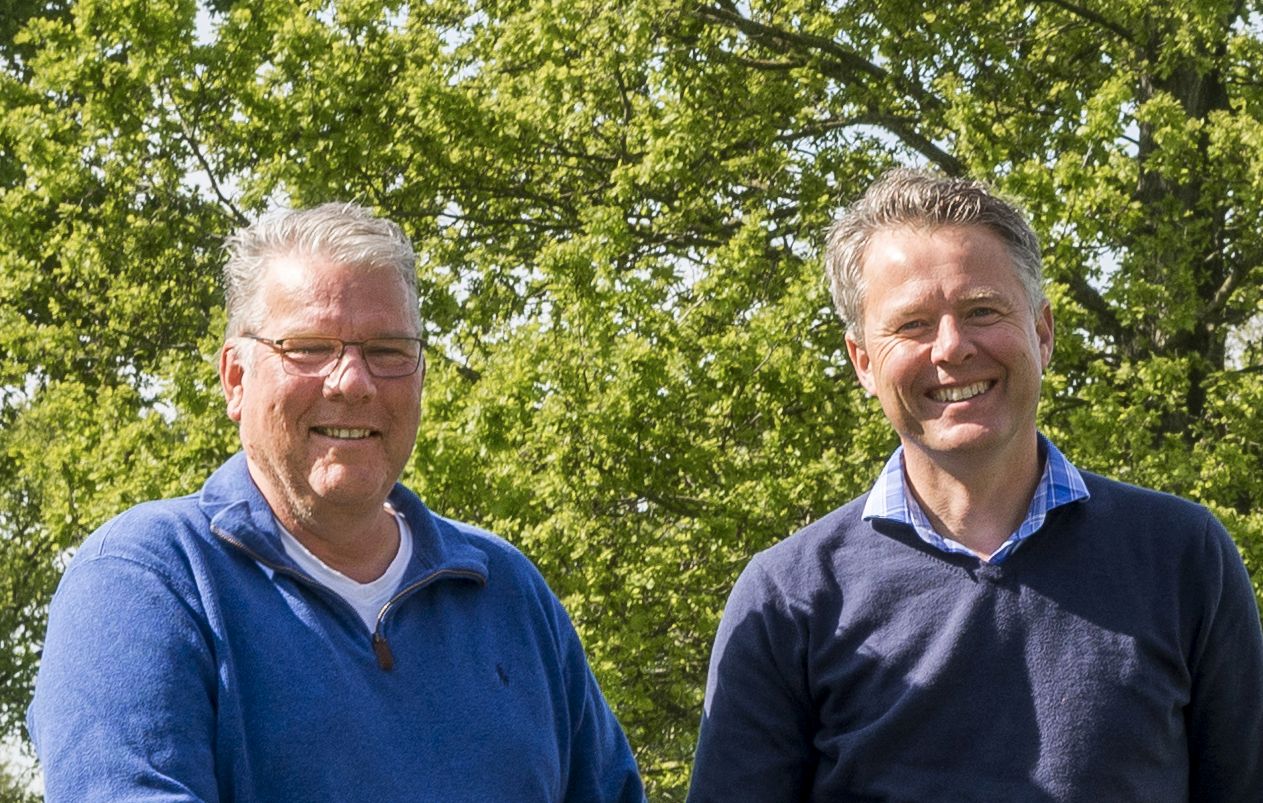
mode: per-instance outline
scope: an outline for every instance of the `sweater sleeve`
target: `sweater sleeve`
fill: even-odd
[[[1229,535],[1215,519],[1207,515],[1206,552],[1201,582],[1206,599],[1205,610],[1194,640],[1191,661],[1191,695],[1185,713],[1190,755],[1190,799],[1196,801],[1263,800],[1263,630],[1250,578]]]
[[[733,589],[720,624],[711,657],[702,722],[688,799],[692,803],[759,801],[763,803],[806,800],[809,795],[815,765],[813,739],[816,716],[807,685],[805,667],[807,640],[805,620],[763,571],[757,556],[741,575]]]
[[[129,558],[97,555],[75,561],[65,575],[50,607],[49,622],[34,698],[28,712],[28,727],[42,764],[47,801],[213,801],[218,799],[213,763],[213,664],[204,631],[185,598],[154,570]]]
[[[561,644],[559,648],[564,666],[567,702],[571,725],[567,775],[564,799],[567,803],[644,803],[645,797],[637,766],[624,733],[603,695],[589,666],[579,637],[567,615],[551,592],[547,592],[560,633]]]

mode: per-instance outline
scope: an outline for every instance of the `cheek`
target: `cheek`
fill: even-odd
[[[1030,335],[1023,339],[1020,345],[1020,350],[1017,342],[1014,342],[1012,352],[1014,362],[1028,363],[1032,372],[1038,375],[1049,365],[1050,350],[1046,349],[1044,344],[1035,335]]]
[[[292,394],[273,392],[265,402],[256,403],[252,409],[251,421],[255,437],[274,442],[281,440],[294,440],[301,429],[301,412],[304,408],[299,398]]]
[[[396,419],[402,421],[414,421],[419,419],[423,385],[418,383],[396,389],[388,398],[387,404],[393,412]]]
[[[399,412],[395,418],[396,425],[401,429],[399,440],[406,443],[406,448],[410,450],[414,444],[421,417],[420,404],[420,399],[413,395],[396,408]]]
[[[875,377],[879,387],[885,386],[903,394],[907,385],[915,379],[920,365],[915,355],[904,350],[890,349],[875,357],[873,364]]]

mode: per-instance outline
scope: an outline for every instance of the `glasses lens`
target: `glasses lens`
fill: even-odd
[[[380,377],[398,377],[410,375],[418,369],[420,356],[420,344],[414,340],[403,338],[381,338],[366,341],[363,345],[363,353],[371,374]]]
[[[344,352],[344,342],[334,338],[287,338],[277,341],[287,372],[293,375],[323,377],[331,372]],[[419,367],[421,347],[417,340],[405,338],[377,338],[359,343],[370,374],[380,378],[403,377],[414,373]]]
[[[320,376],[326,373],[336,361],[342,350],[342,343],[336,339],[316,338],[285,338],[281,350],[284,363],[297,376]]]

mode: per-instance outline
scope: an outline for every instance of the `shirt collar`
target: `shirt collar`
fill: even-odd
[[[1039,530],[1051,510],[1090,496],[1080,473],[1046,437],[1039,435],[1040,453],[1044,455],[1044,469],[1024,519],[1017,529],[987,560],[994,564],[1001,563],[1025,540]],[[899,446],[887,462],[870,491],[862,513],[864,520],[881,519],[892,520],[912,527],[921,539],[942,551],[973,555],[966,547],[936,532],[914,497],[908,493],[903,468],[903,447]]]

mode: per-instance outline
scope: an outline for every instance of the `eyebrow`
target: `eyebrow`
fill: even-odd
[[[992,301],[996,300],[1003,301],[1007,301],[1005,294],[996,290],[983,287],[962,295],[960,300],[965,302],[988,301]]]
[[[334,339],[343,339],[333,335],[300,329],[292,333],[285,333],[280,339],[304,339],[311,338]],[[409,339],[425,341],[425,337],[420,333],[401,333],[372,334],[360,339],[365,340],[394,339]]]
[[[1003,293],[994,289],[984,287],[972,290],[956,299],[955,304],[960,305],[968,305],[980,303],[987,303],[996,306],[1011,307],[1012,303]],[[889,309],[885,319],[899,319],[919,316],[926,306],[924,297],[918,296],[908,299],[906,303],[900,303]]]

